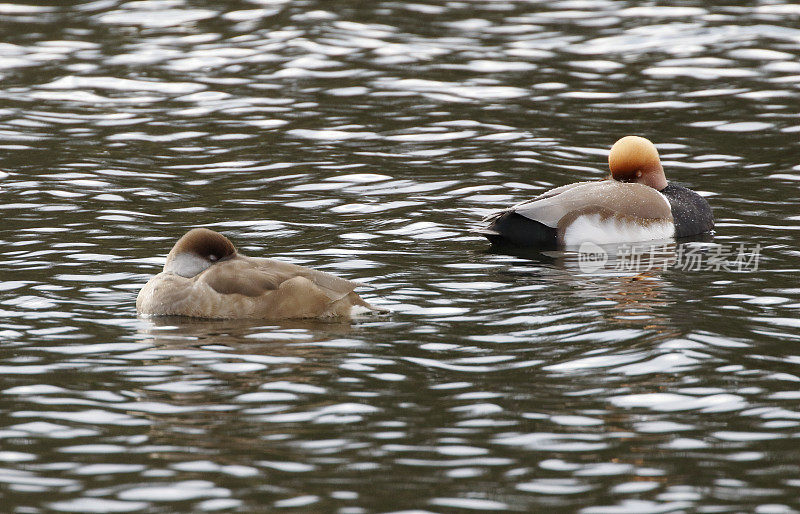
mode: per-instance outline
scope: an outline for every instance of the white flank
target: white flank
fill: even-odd
[[[564,235],[564,246],[578,246],[586,242],[590,242],[600,245],[609,244],[668,239],[673,238],[675,229],[674,223],[670,221],[649,222],[645,225],[635,221],[607,218],[603,220],[599,214],[590,214],[577,217],[566,229]]]

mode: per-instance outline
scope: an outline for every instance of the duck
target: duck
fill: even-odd
[[[681,185],[668,182],[655,145],[646,138],[638,136],[624,136],[613,144],[608,157],[610,176],[604,180],[573,183],[554,188],[538,196],[487,216],[478,232],[485,236],[493,245],[538,248],[575,247],[585,243],[604,244],[616,244],[690,237],[712,232],[714,227],[713,212],[707,200],[697,193]]]
[[[150,279],[137,295],[136,310],[141,316],[182,316],[198,318],[226,319],[346,318],[369,312],[388,312],[384,308],[373,306],[353,291],[361,284],[321,271],[268,258],[249,257],[239,253],[231,241],[222,234],[206,228],[191,229],[177,241],[169,253],[162,271]]]

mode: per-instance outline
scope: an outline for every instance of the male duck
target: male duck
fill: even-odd
[[[168,255],[163,271],[149,280],[139,293],[136,304],[138,314],[158,316],[171,315],[207,318],[262,318],[269,319],[292,318],[349,317],[353,314],[371,311],[386,312],[369,304],[353,291],[359,284],[327,273],[300,266],[271,259],[248,257],[238,253],[231,241],[219,233],[204,228],[192,229],[179,239]]]
[[[692,236],[711,231],[714,226],[714,218],[708,202],[700,195],[682,186],[668,183],[655,146],[647,139],[636,136],[626,136],[617,141],[610,150],[609,165],[612,180],[574,183],[555,188],[527,201],[488,216],[483,220],[488,224],[480,232],[494,244],[533,247],[577,246],[585,242],[604,244],[642,241]]]

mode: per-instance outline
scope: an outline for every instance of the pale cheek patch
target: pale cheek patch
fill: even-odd
[[[671,221],[653,221],[644,225],[638,222],[623,220],[614,217],[602,219],[599,214],[581,215],[566,227],[564,232],[563,241],[565,246],[578,246],[585,242],[592,242],[599,245],[629,242],[670,239],[674,236],[675,227]]]
[[[194,254],[186,253],[180,253],[165,267],[164,272],[171,272],[186,278],[190,278],[195,276],[211,266],[210,262]]]

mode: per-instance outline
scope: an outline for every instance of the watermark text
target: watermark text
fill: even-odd
[[[685,271],[703,271],[752,272],[758,269],[761,248],[760,244],[748,245],[744,243],[731,244],[698,245],[678,244],[650,244],[640,243],[615,245],[615,252],[611,254],[604,248],[592,242],[585,242],[578,249],[578,266],[583,273],[593,273],[601,270],[605,271],[634,272],[638,273],[656,269],[677,269]]]

